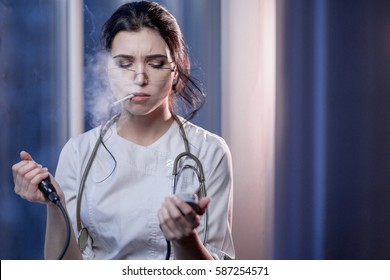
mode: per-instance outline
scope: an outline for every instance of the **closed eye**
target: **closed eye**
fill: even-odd
[[[162,69],[164,67],[165,63],[164,62],[161,62],[157,63],[148,63],[149,66],[155,69]]]
[[[134,58],[130,56],[122,55],[118,55],[113,57],[115,65],[120,68],[129,68],[133,66],[134,62]]]
[[[133,63],[129,62],[118,62],[116,63],[119,68],[131,68],[133,65]]]

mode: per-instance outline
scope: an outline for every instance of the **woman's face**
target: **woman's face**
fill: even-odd
[[[158,109],[164,110],[169,108],[169,96],[172,90],[173,81],[176,77],[175,65],[172,60],[168,46],[158,32],[148,28],[144,28],[137,32],[123,31],[119,32],[113,39],[110,58],[108,60],[108,74],[111,88],[116,99],[120,99],[130,94],[135,94],[135,97],[122,103],[124,110],[133,115],[146,115]]]

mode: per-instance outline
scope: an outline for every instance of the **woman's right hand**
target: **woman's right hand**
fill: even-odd
[[[38,202],[47,204],[51,202],[47,199],[44,195],[38,188],[39,183],[50,175],[47,168],[43,167],[39,164],[35,162],[29,153],[22,151],[20,154],[21,161],[17,163],[12,166],[13,177],[15,186],[14,189],[15,193],[24,199],[33,202]],[[54,186],[60,198],[63,197],[63,194],[58,192],[59,190],[58,184],[51,178]]]

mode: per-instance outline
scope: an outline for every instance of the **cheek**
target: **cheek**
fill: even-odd
[[[154,82],[156,83],[150,82],[148,85],[148,87],[152,94],[160,96],[162,98],[164,98],[171,95],[172,91],[172,80],[166,80],[168,81]]]
[[[111,93],[116,97],[123,97],[124,95],[129,93],[130,85],[131,84],[122,81],[114,80],[109,80],[110,90],[111,88]]]
[[[166,82],[162,88],[162,91],[166,92],[168,95],[171,94],[172,90],[172,82],[171,80],[167,82]]]

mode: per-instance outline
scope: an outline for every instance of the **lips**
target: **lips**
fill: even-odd
[[[151,97],[150,96],[149,94],[141,93],[135,93],[135,95],[131,100],[134,102],[142,102],[147,100]]]

